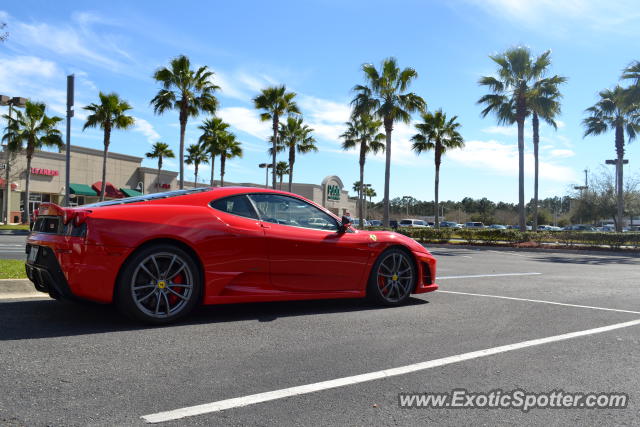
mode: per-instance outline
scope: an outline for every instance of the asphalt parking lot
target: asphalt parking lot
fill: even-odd
[[[426,423],[453,425],[545,424],[550,425],[634,425],[640,416],[640,353],[640,325],[626,323],[640,319],[640,258],[629,256],[440,248],[432,250],[438,259],[441,291],[414,297],[409,305],[397,308],[379,308],[355,300],[293,302],[203,307],[186,322],[167,327],[143,327],[123,319],[112,307],[83,304],[60,303],[46,298],[11,298],[0,292],[0,389],[0,425],[143,425],[149,420],[168,420],[161,425],[422,425]],[[627,409],[534,409],[525,413],[516,409],[400,409],[397,394],[405,392],[445,392],[463,388],[476,392],[521,389],[536,393],[556,390],[588,392],[626,392],[630,397]],[[398,367],[408,367],[409,373],[374,379],[354,375],[371,374]],[[204,404],[203,414],[180,418],[178,410]],[[323,390],[324,381],[346,378],[341,385]],[[252,395],[268,392],[269,400],[252,404]],[[310,387],[294,395],[282,390],[305,385]],[[480,350],[491,350],[474,358],[468,354]]]
[[[24,260],[26,256],[25,254],[26,236],[24,235],[0,235],[0,259],[20,259]]]

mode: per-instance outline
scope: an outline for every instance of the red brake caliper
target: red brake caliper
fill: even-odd
[[[179,284],[184,283],[184,278],[182,274],[183,273],[181,273],[174,277],[175,278],[171,281],[175,284]],[[178,298],[175,294],[171,293],[168,296],[169,301],[172,306],[178,302]],[[182,294],[184,293],[184,288],[180,287],[172,287],[172,290],[177,293]]]

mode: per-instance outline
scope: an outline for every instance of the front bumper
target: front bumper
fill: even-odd
[[[436,275],[436,259],[430,254],[422,252],[413,252],[418,268],[419,279],[413,293],[416,294],[431,292],[435,291],[440,287],[435,283]]]

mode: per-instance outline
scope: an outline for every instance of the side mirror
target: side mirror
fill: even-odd
[[[342,216],[341,224],[339,229],[338,232],[341,233],[345,233],[351,226],[351,222],[350,218],[346,216]]]

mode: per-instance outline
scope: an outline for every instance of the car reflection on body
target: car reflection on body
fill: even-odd
[[[198,305],[248,302],[367,297],[379,304],[393,306],[405,303],[411,294],[435,291],[439,286],[435,284],[436,260],[424,247],[408,237],[390,231],[361,231],[350,228],[327,210],[295,194],[256,188],[225,187],[173,191],[104,202],[73,208],[63,208],[51,203],[41,203],[37,218],[27,240],[27,275],[37,289],[57,299],[85,299],[105,303],[115,303],[125,314],[144,322],[158,324],[169,323],[186,315]]]

